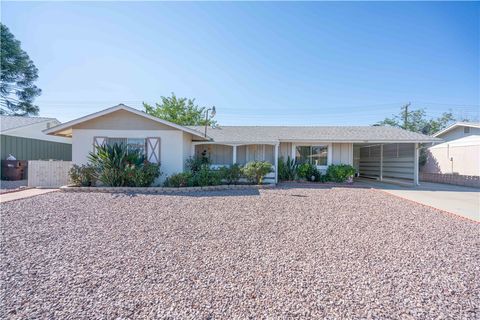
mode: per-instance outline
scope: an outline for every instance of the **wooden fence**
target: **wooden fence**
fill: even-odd
[[[54,161],[32,160],[28,162],[28,187],[51,187],[55,188],[69,184],[69,178],[68,173],[72,165],[72,161]]]

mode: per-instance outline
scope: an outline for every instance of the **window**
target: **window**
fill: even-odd
[[[464,133],[466,134],[470,133],[470,127],[464,127]]]
[[[111,137],[107,138],[107,145],[120,144],[126,144],[127,146],[128,151],[136,150],[140,151],[141,155],[146,153],[146,143],[144,138],[109,138]]]
[[[326,166],[328,163],[327,158],[328,160],[328,146],[296,146],[296,154],[295,159],[297,163],[309,163],[313,164],[317,166]]]

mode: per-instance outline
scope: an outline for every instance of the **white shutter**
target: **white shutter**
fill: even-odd
[[[160,156],[161,142],[159,137],[150,137],[146,139],[146,149],[147,161],[151,162],[152,163],[160,163]]]
[[[96,151],[96,147],[100,146],[104,146],[105,145],[107,141],[107,137],[101,137],[97,136],[93,138],[93,146],[94,151]]]

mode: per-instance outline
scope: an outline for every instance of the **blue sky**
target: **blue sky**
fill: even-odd
[[[217,107],[217,119],[220,124],[270,124],[274,125],[323,124],[368,125],[397,112],[403,103],[411,101],[414,108],[425,107],[430,115],[435,116],[451,109],[458,116],[478,117],[480,101],[480,51],[480,3],[387,2],[341,3],[326,2],[278,3],[242,3],[76,2],[1,2],[1,18],[19,40],[39,69],[39,86],[44,92],[36,101],[41,109],[40,115],[56,117],[63,122],[122,102],[141,109],[141,101],[152,102],[174,91],[178,96],[194,97],[200,105]]]

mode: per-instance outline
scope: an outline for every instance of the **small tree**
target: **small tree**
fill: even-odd
[[[9,30],[6,26],[0,23],[0,28],[1,38],[0,45],[1,49],[0,58],[1,73],[0,78],[0,114],[17,115],[25,116],[30,115],[37,115],[39,111],[39,107],[33,104],[35,97],[40,95],[42,90],[33,84],[38,79],[38,70],[26,52],[21,49],[20,43]]]
[[[257,184],[262,184],[263,182],[264,177],[269,173],[273,171],[273,167],[272,166],[269,162],[261,161],[254,161],[248,163],[242,168],[242,172],[245,177],[251,182]]]
[[[161,103],[157,103],[153,106],[144,102],[143,105],[147,114],[181,125],[204,125],[206,124],[210,126],[216,125],[216,121],[211,119],[206,120],[205,118],[207,107],[200,107],[195,104],[195,99],[177,98],[173,92],[171,97],[161,97]]]

